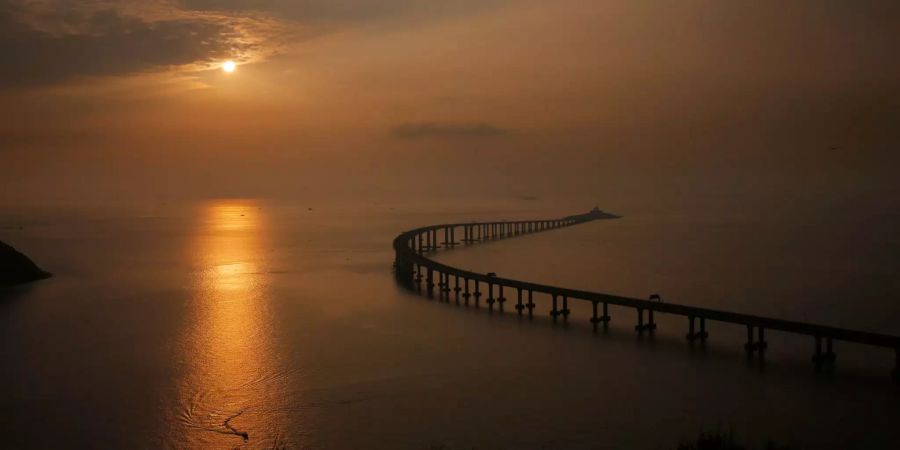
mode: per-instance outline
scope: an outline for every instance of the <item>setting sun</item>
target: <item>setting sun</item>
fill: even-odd
[[[228,60],[223,63],[222,68],[224,71],[230,73],[235,71],[236,67],[236,65],[234,61]]]

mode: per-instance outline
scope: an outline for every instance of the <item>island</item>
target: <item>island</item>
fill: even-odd
[[[32,261],[26,256],[4,242],[0,241],[0,286],[9,286],[21,284],[43,279],[49,278],[51,274],[41,269]]]

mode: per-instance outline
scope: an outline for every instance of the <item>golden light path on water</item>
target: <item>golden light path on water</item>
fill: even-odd
[[[285,423],[287,379],[272,344],[272,307],[268,293],[266,255],[270,230],[262,209],[253,200],[214,201],[202,206],[192,253],[195,270],[195,297],[189,301],[187,327],[181,351],[186,374],[179,387],[179,407],[178,416],[183,432],[173,444],[178,448],[270,448],[280,444],[280,427]]]

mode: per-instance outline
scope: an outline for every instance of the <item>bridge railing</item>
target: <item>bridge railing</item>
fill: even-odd
[[[485,274],[464,270],[434,261],[426,256],[442,247],[450,248],[460,245],[499,239],[575,225],[598,219],[616,218],[616,216],[596,211],[590,213],[565,217],[561,219],[455,223],[426,226],[401,233],[393,242],[395,253],[395,275],[400,283],[410,288],[421,290],[423,281],[428,295],[433,297],[435,286],[448,301],[452,291],[458,303],[461,299],[467,304],[472,299],[478,307],[483,294],[490,309],[497,303],[503,308],[505,289],[516,290],[516,312],[533,316],[536,305],[533,300],[534,293],[548,294],[552,299],[552,308],[549,313],[553,320],[569,320],[568,300],[591,302],[593,313],[590,321],[595,327],[608,325],[610,319],[608,305],[635,308],[637,315],[636,332],[641,333],[655,331],[654,312],[685,316],[688,320],[687,340],[704,342],[709,335],[706,329],[706,320],[743,325],[747,327],[747,341],[743,348],[750,354],[757,352],[761,355],[766,349],[765,330],[772,330],[814,337],[815,351],[812,359],[817,366],[834,364],[836,358],[833,348],[833,341],[842,341],[893,349],[895,354],[894,378],[900,382],[900,337],[890,335],[823,325],[664,302],[656,294],[647,300],[567,288],[500,277],[492,273]],[[457,230],[462,234],[462,242],[456,241]],[[482,285],[487,288],[487,293],[481,292]]]

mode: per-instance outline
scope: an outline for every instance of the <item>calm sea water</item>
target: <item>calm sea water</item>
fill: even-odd
[[[537,218],[579,212],[571,207],[530,202],[450,208],[433,205],[291,205],[261,200],[218,200],[191,204],[120,208],[4,209],[0,219],[0,238],[26,252],[56,276],[26,288],[4,293],[0,306],[0,448],[267,449],[426,448],[669,448],[702,429],[729,428],[750,444],[769,438],[814,448],[893,448],[900,439],[900,392],[889,378],[893,353],[837,343],[838,365],[832,374],[815,374],[810,361],[812,340],[772,333],[765,363],[747,361],[741,350],[743,328],[711,323],[711,339],[705,349],[686,345],[684,318],[661,317],[656,335],[638,339],[633,330],[634,311],[613,309],[610,330],[594,334],[587,322],[589,309],[576,303],[569,325],[551,325],[547,298],[537,298],[539,313],[535,320],[427,300],[394,285],[390,241],[402,230],[433,223],[482,219]],[[897,220],[874,215],[849,218],[734,215],[664,215],[618,211],[627,217],[445,252],[439,258],[459,266],[506,276],[641,297],[658,292],[667,301],[715,307],[899,334]]]

